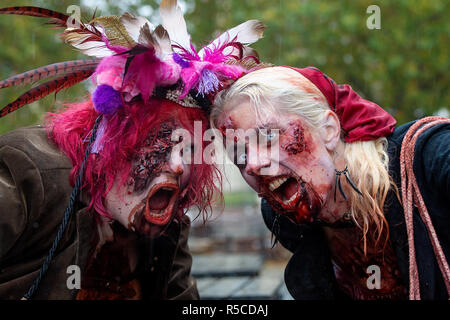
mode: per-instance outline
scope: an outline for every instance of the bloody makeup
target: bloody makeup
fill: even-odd
[[[308,144],[305,140],[304,129],[300,123],[293,121],[289,123],[289,129],[282,132],[287,136],[286,142],[281,145],[282,148],[287,151],[289,155],[295,155],[305,151],[309,152]]]
[[[245,180],[257,191],[259,196],[265,198],[273,209],[279,213],[284,215],[297,224],[312,222],[317,218],[324,205],[324,200],[331,186],[329,172],[324,164],[328,159],[328,154],[316,145],[315,137],[310,129],[302,120],[295,116],[275,116],[266,118],[262,124],[254,120],[253,107],[244,103],[243,108],[237,108],[222,120],[218,128],[225,136],[227,141],[231,143],[231,136],[225,132],[229,129],[241,129],[245,131],[252,128],[261,134],[263,128],[265,133],[262,138],[258,135],[257,145],[251,142],[245,142],[245,150],[247,162],[243,163],[236,162],[243,157],[234,153],[234,162],[241,171]],[[278,167],[277,171],[264,174],[262,168]],[[244,139],[235,140],[235,152],[237,144],[244,144]],[[272,152],[275,147],[277,152]]]
[[[135,164],[131,172],[131,176],[134,182],[134,191],[137,192],[142,191],[148,184],[155,177],[162,171],[162,168],[167,162],[173,147],[177,142],[171,140],[172,133],[175,129],[175,124],[172,122],[164,122],[157,132],[152,132],[137,153],[134,160]]]
[[[318,214],[322,206],[322,202],[319,196],[315,191],[311,184],[304,181],[299,177],[292,173],[287,175],[273,177],[261,178],[262,182],[260,185],[261,188],[258,196],[264,197],[275,211],[284,215],[295,223],[313,222],[314,219]]]
[[[168,224],[173,217],[173,212],[177,203],[180,188],[178,178],[174,173],[167,169],[173,147],[180,141],[171,141],[172,133],[176,128],[176,124],[172,121],[168,121],[161,124],[158,129],[152,131],[136,154],[131,172],[131,176],[129,182],[130,189],[135,193],[141,193],[148,189],[148,194],[132,211],[129,216],[129,227],[143,234],[149,234],[152,228],[156,226],[164,226]]]
[[[260,176],[260,186],[259,195],[265,198],[275,211],[283,214],[295,223],[313,222],[314,219],[318,214],[322,206],[322,200],[315,190],[313,185],[309,182],[304,181],[301,177],[291,170],[284,170],[283,174],[272,176]],[[313,144],[311,137],[305,137],[305,131],[304,127],[300,121],[290,121],[287,126],[282,128],[279,133],[279,147],[286,152],[289,158],[310,156],[313,148],[309,146]]]
[[[311,184],[305,181],[291,171],[287,174],[267,177],[261,177],[260,190],[259,194],[265,198],[274,210],[285,215],[295,223],[312,222],[319,212],[322,206],[321,200]],[[280,147],[287,152],[289,156],[299,155],[303,152],[310,153],[310,149],[309,144],[313,143],[306,140],[304,132],[304,128],[299,121],[291,121],[286,128],[280,130]]]

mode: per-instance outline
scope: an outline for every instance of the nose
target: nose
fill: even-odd
[[[168,166],[168,170],[176,176],[179,176],[183,174],[184,170],[184,164],[183,159],[179,152],[172,152],[169,158],[167,168]]]
[[[261,169],[270,167],[271,163],[271,162],[270,158],[266,155],[262,153],[258,152],[257,148],[249,146],[247,152],[247,163],[245,169],[245,170],[247,174],[253,176],[262,174],[261,173]]]

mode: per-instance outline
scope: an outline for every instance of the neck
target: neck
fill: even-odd
[[[329,223],[334,223],[340,220],[344,217],[345,213],[349,212],[351,204],[349,196],[354,191],[349,184],[343,174],[336,179],[340,179],[342,189],[347,197],[347,201],[344,197],[340,191],[335,178],[332,186],[329,191],[327,195],[327,199],[318,216],[322,221]],[[333,152],[333,154],[335,170],[341,171],[346,168],[346,162],[343,155],[345,151],[345,143],[340,140],[336,148]],[[335,192],[336,194],[336,201],[335,198]]]
[[[124,228],[119,222],[115,221],[111,223],[107,218],[99,217],[97,222],[98,240],[95,251],[93,253],[93,259],[95,259],[106,245],[109,244],[109,248],[121,248],[128,261],[132,273],[135,269],[138,261],[137,244],[137,235]],[[117,260],[120,257],[116,257]]]

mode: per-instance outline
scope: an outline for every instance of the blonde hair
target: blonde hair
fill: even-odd
[[[219,93],[216,97],[211,115],[211,123],[216,126],[220,116],[226,114],[234,108],[233,103],[242,98],[249,98],[258,118],[273,112],[285,112],[299,115],[312,128],[320,128],[326,110],[330,110],[327,100],[316,86],[298,72],[284,67],[272,67],[261,69],[251,72],[238,80],[229,88]],[[364,244],[364,253],[367,248],[367,236],[375,240],[376,246],[386,233],[385,245],[388,241],[389,233],[384,215],[384,204],[388,193],[392,185],[397,190],[388,172],[389,157],[386,151],[387,145],[386,137],[371,141],[345,143],[344,158],[353,181],[362,193],[362,197],[354,191],[348,195],[351,203],[351,213],[355,221],[362,231]],[[258,107],[263,104],[265,108]],[[373,226],[373,232],[369,233]]]

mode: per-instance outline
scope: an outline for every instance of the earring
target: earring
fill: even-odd
[[[349,173],[347,165],[344,170],[340,171],[336,169],[335,168],[336,176],[336,180],[334,194],[334,200],[336,203],[336,186],[338,187],[340,192],[346,201],[348,199],[342,187],[341,182],[341,175],[343,174],[350,185],[356,192],[362,196],[362,194],[360,190],[359,190],[351,179]]]
[[[280,231],[280,227],[278,219],[280,214],[276,213],[273,223],[271,231],[271,237],[272,249],[274,248],[278,241],[278,236]]]

